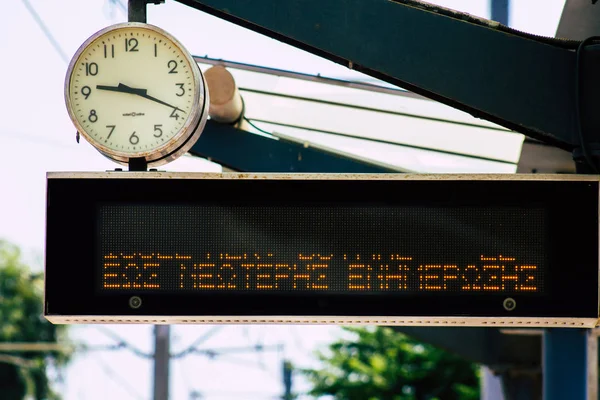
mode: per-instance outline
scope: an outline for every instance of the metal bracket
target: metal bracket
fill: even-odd
[[[148,164],[145,158],[141,157],[142,158],[130,158],[128,163],[129,167],[129,171],[147,171]]]
[[[147,23],[147,10],[146,5],[151,3],[152,4],[161,4],[165,2],[165,0],[128,0],[128,22],[136,22]]]

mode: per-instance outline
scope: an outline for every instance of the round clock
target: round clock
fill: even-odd
[[[203,129],[208,115],[209,95],[203,75],[192,57],[176,39],[160,28],[142,23],[123,23],[108,27],[94,34],[78,49],[69,66],[65,84],[65,98],[68,112],[79,133],[105,156],[121,164],[128,164],[131,159],[143,159],[150,166],[159,166],[171,161],[184,154],[195,143]]]

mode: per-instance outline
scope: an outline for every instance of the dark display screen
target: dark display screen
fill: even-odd
[[[540,317],[540,324],[549,323],[547,318],[562,318],[551,323],[595,324],[598,314],[598,182],[579,178],[535,176],[518,179],[508,176],[458,177],[343,175],[287,175],[143,173],[111,172],[101,173],[55,174],[48,181],[45,287],[45,314],[56,321],[111,322],[103,317],[134,318],[141,323],[184,321],[287,321],[291,323],[365,317],[373,321],[412,321],[416,318],[481,318],[477,324],[490,322],[485,318],[523,318]],[[586,318],[584,323],[569,318]],[[344,319],[356,324],[361,319]]]
[[[100,290],[136,292],[158,291],[237,292],[271,292],[400,293],[437,292],[467,293],[480,292],[514,294],[543,293],[546,265],[546,215],[542,208],[494,207],[409,207],[368,205],[356,206],[338,206],[330,204],[266,207],[255,206],[139,204],[103,204],[98,207],[99,251],[96,264],[101,276]]]

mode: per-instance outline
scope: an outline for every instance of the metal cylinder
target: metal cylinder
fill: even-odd
[[[244,105],[234,79],[230,72],[224,66],[216,65],[207,70],[204,74],[207,84],[210,96],[210,101],[209,114],[210,118],[218,122],[232,124],[239,122],[243,116],[244,109]]]

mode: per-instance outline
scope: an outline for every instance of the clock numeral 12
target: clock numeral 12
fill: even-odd
[[[130,39],[125,38],[125,51],[128,52],[138,52],[137,45],[138,47],[138,40],[135,38],[128,38]]]

